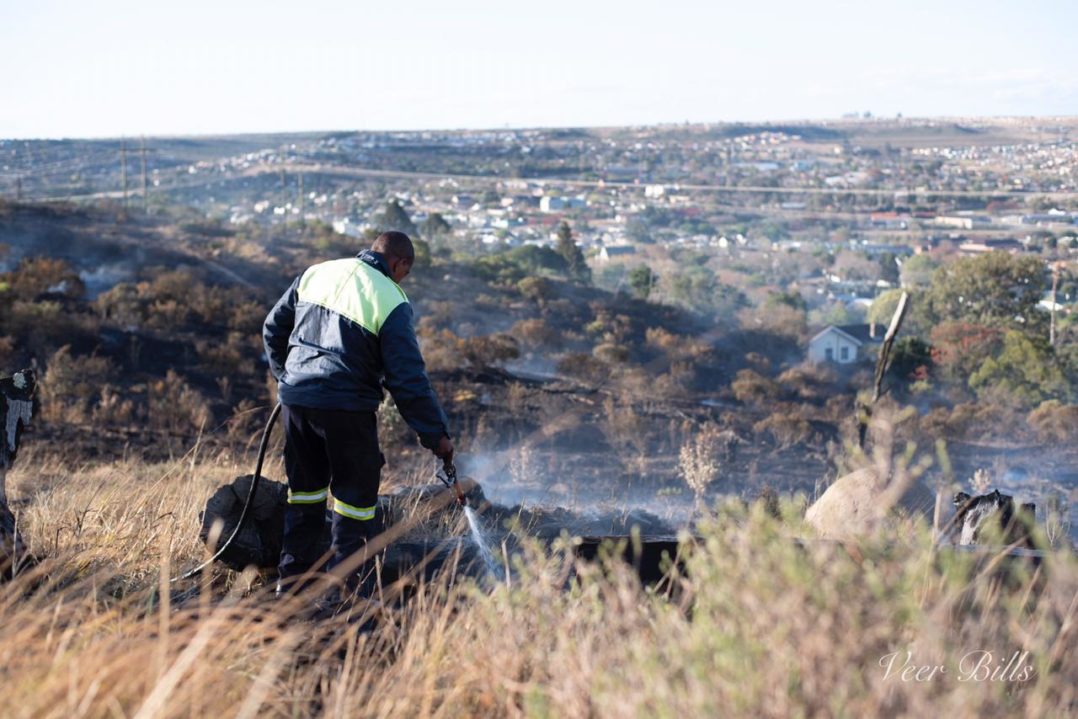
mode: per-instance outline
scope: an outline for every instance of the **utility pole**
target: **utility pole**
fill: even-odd
[[[300,216],[301,221],[303,220],[304,206],[304,177],[303,173],[299,173],[298,182],[298,208],[301,218]]]
[[[16,202],[21,202],[22,198],[22,181],[21,176],[16,176],[15,185],[15,196]]]
[[[147,172],[146,149],[145,139],[143,135],[140,139],[141,178],[141,183],[142,201],[144,214],[148,214],[148,183]]]
[[[128,205],[127,163],[126,140],[121,138],[121,175],[122,187],[123,205],[126,212]]]
[[[1052,286],[1051,295],[1049,339],[1050,346],[1055,346],[1056,334],[1056,303],[1059,275],[1059,262],[1053,263]]]

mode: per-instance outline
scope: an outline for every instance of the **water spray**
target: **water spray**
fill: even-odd
[[[457,504],[462,507],[469,526],[473,541],[477,547],[489,574],[497,579],[501,579],[503,574],[501,567],[495,559],[492,551],[481,528],[478,516],[474,508],[468,504],[467,499],[459,482],[456,469],[451,459],[447,457],[443,463],[442,471],[436,475],[447,488],[455,493]]]
[[[458,478],[456,469],[451,458],[447,457],[443,461],[442,473],[437,474],[438,478],[449,489],[455,493],[457,503],[464,508],[468,507],[466,497],[460,485]]]

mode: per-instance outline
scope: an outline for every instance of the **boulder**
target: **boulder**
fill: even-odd
[[[407,572],[430,579],[449,563],[456,571],[477,574],[483,569],[474,547],[459,536],[446,536],[447,524],[461,521],[455,502],[450,502],[423,523],[411,528],[384,550],[378,558],[383,568],[383,582],[390,582]],[[249,518],[244,527],[220,558],[221,563],[237,571],[249,566],[270,570],[276,568],[280,554],[287,494],[287,484],[263,477],[257,488]],[[250,489],[252,475],[244,475],[218,488],[208,501],[201,517],[200,537],[204,543],[212,536],[216,537],[215,547],[221,545],[235,529]],[[417,507],[431,501],[446,490],[441,484],[404,489],[379,497],[374,523],[376,534],[396,525]],[[330,510],[327,506],[327,520],[318,541],[321,554],[330,548]],[[480,487],[473,485],[466,494],[473,507],[485,502]],[[220,530],[215,533],[213,527],[219,524]]]
[[[918,481],[913,481],[895,498],[896,488],[879,477],[879,473],[873,467],[866,467],[840,477],[808,508],[805,517],[807,523],[813,527],[821,538],[842,540],[867,535],[884,526],[915,516],[931,519],[935,504],[935,494]]]

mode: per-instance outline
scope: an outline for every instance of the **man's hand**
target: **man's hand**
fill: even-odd
[[[440,440],[438,446],[432,450],[435,455],[436,456],[446,462],[452,461],[454,451],[454,447],[451,439],[447,436],[443,436]]]

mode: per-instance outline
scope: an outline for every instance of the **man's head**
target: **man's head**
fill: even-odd
[[[396,231],[383,232],[377,237],[371,247],[372,251],[382,254],[385,258],[390,270],[393,280],[399,284],[410,272],[415,256],[413,243],[405,233]]]

